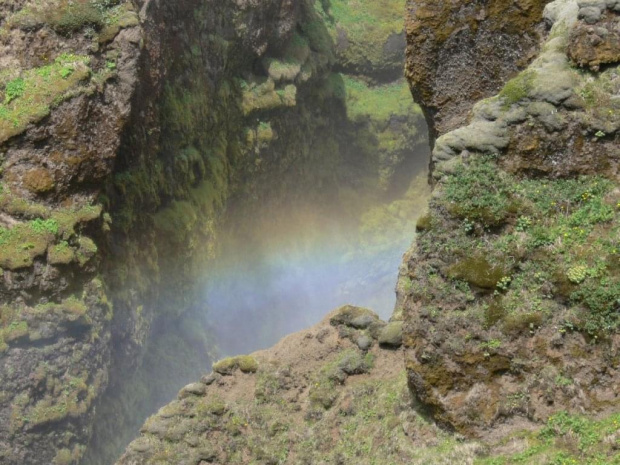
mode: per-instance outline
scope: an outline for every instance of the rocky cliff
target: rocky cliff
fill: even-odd
[[[307,196],[333,202],[340,189],[371,185],[375,199],[389,198],[398,172],[424,136],[416,133],[422,125],[419,109],[406,103],[406,84],[399,76],[399,55],[404,47],[401,17],[403,2],[368,7],[370,17],[342,4],[334,12],[320,2],[197,2],[51,1],[5,1],[0,8],[1,64],[0,147],[2,174],[0,196],[0,297],[0,460],[4,463],[110,463],[140,419],[179,388],[176,382],[200,372],[213,348],[207,336],[196,329],[199,317],[194,313],[193,287],[218,251],[218,227],[228,207],[288,196]],[[153,367],[168,368],[164,383]]]
[[[459,127],[464,123],[473,104],[482,99],[494,95],[517,70],[524,68],[536,54],[544,28],[542,10],[549,0],[523,0],[515,2],[507,2],[503,0],[479,2],[473,1],[440,2],[422,0],[407,2],[407,55],[406,72],[414,97],[422,106],[428,121],[432,141],[439,135]]]
[[[616,2],[557,1],[547,4],[541,17],[546,27],[538,56],[522,71],[507,81],[495,96],[477,102],[470,111],[465,125],[455,130],[442,116],[436,126],[440,133],[433,150],[435,189],[428,214],[419,221],[416,245],[410,254],[399,286],[405,309],[405,339],[408,381],[413,395],[438,423],[468,436],[486,436],[491,429],[539,424],[562,415],[584,413],[607,415],[618,410],[618,336],[619,321],[618,226],[619,86],[617,40],[620,9]],[[421,11],[411,6],[410,55],[420,39]],[[506,69],[514,68],[525,55],[505,54]],[[461,15],[450,16],[456,31],[468,27]],[[423,93],[417,95],[422,105],[433,104]],[[471,108],[469,99],[458,104]]]

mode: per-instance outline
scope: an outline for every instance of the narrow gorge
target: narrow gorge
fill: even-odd
[[[270,464],[620,464],[620,251],[618,165],[620,158],[620,2],[616,0],[452,0],[234,0],[3,0],[0,11],[0,463],[9,465]]]

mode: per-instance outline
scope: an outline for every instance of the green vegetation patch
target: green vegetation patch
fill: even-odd
[[[371,86],[359,79],[344,75],[343,79],[345,84],[347,112],[348,118],[354,121],[369,118],[380,122],[387,123],[391,116],[412,114],[422,117],[422,112],[418,105],[413,103],[410,91],[407,82],[403,79],[390,84],[384,85]]]
[[[417,244],[423,253],[433,250],[448,264],[440,273],[436,268],[419,266],[421,279],[413,280],[411,290],[427,306],[430,313],[441,309],[468,308],[487,328],[496,326],[508,335],[534,330],[562,312],[561,330],[581,331],[595,339],[608,337],[619,329],[620,319],[617,309],[620,301],[620,196],[612,181],[596,176],[552,180],[542,179],[519,179],[503,171],[492,157],[474,157],[456,166],[442,182],[439,195],[433,202],[431,228],[421,228]],[[485,290],[474,305],[462,283],[472,285],[478,291]]]
[[[404,39],[401,46],[395,45],[393,50],[386,46],[393,37],[403,34],[404,26],[405,0],[331,0],[331,1],[314,1],[315,10],[326,24],[329,35],[334,44],[338,44],[343,33],[346,37],[346,47],[340,47],[339,54],[339,60],[343,65],[358,68],[367,68],[375,71],[387,68],[401,68],[404,51]]]
[[[234,371],[238,369],[244,373],[255,373],[258,369],[258,363],[254,357],[246,355],[240,356],[226,358],[217,362],[213,366],[213,371],[225,375],[231,375]]]
[[[69,242],[76,234],[77,225],[89,222],[100,217],[102,211],[100,206],[87,205],[79,208],[65,208],[52,212],[49,208],[20,199],[11,193],[7,188],[3,187],[0,193],[0,204],[6,211],[20,216],[33,217],[33,219],[16,224],[11,227],[0,227],[0,267],[12,270],[31,266],[36,258],[42,256],[47,252],[51,264],[68,264],[73,258],[73,250]],[[97,249],[89,238],[82,237],[78,243],[80,252],[83,256],[92,257]]]
[[[349,375],[353,375],[367,373],[372,369],[374,361],[373,355],[369,353],[364,355],[359,350],[353,349],[349,349],[344,351],[334,360],[326,364],[320,371],[314,383],[310,388],[309,397],[312,403],[325,409],[330,409],[338,397],[338,391],[334,386],[344,383]]]
[[[46,223],[36,220],[27,223],[19,224],[10,229],[0,228],[0,267],[12,270],[32,265],[35,257],[43,255],[46,251],[49,244],[55,238],[55,233],[49,229],[58,229],[58,224],[52,220],[47,220],[48,227],[41,226]]]
[[[0,143],[15,135],[21,133],[27,125],[38,121],[49,114],[51,107],[59,103],[70,94],[70,90],[89,77],[90,73],[88,57],[68,54],[62,54],[50,65],[24,71],[21,76],[7,83],[3,89],[4,99],[0,106]]]
[[[486,227],[499,225],[509,216],[511,211],[518,211],[517,201],[514,195],[514,182],[509,176],[500,171],[492,160],[488,158],[479,158],[466,165],[462,164],[458,165],[453,174],[446,179],[445,186],[446,208],[454,215],[462,219],[481,223]]]
[[[101,375],[89,383],[87,372],[76,376],[67,375],[59,379],[48,375],[46,381],[51,392],[39,399],[30,399],[27,393],[23,393],[14,400],[10,420],[10,429],[14,432],[20,429],[30,430],[45,425],[58,422],[68,418],[77,418],[88,410],[102,383]]]
[[[500,98],[502,98],[506,107],[510,106],[528,97],[529,93],[533,90],[533,86],[536,76],[536,71],[528,70],[521,73],[506,83],[506,84],[499,93]]]
[[[241,104],[244,114],[248,115],[253,112],[271,110],[280,107],[291,107],[296,105],[297,87],[293,84],[289,84],[282,88],[277,89],[275,83],[272,79],[266,79],[253,82],[240,81],[240,85],[242,92],[242,100]]]
[[[503,442],[513,441],[513,443],[522,445],[515,453],[504,455],[498,455],[491,453],[490,457],[478,459],[474,463],[478,465],[508,465],[527,464],[556,465],[620,465],[620,455],[617,450],[620,446],[620,414],[616,414],[597,420],[577,415],[571,415],[565,412],[560,412],[550,417],[544,427],[537,433],[525,432],[516,434],[503,440]]]

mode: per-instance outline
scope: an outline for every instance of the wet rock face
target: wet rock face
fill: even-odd
[[[406,257],[399,283],[399,300],[405,308],[404,341],[409,384],[413,394],[439,422],[469,436],[483,435],[489,428],[521,421],[539,423],[558,411],[610,412],[617,408],[620,399],[609,388],[619,383],[617,304],[620,290],[615,247],[599,248],[594,244],[615,243],[619,228],[618,199],[620,123],[618,119],[619,59],[608,55],[609,43],[586,37],[592,31],[611,36],[617,16],[614,4],[561,0],[548,4],[543,15],[552,27],[538,55],[523,72],[504,83],[498,94],[475,104],[466,124],[438,137],[433,152],[435,190],[428,215],[419,222],[416,246]],[[453,110],[461,103],[448,102],[438,110],[440,128],[444,107]],[[606,263],[597,273],[592,273],[595,259]],[[463,17],[455,13],[449,19],[457,25]]]
[[[535,54],[543,29],[542,11],[548,0],[523,0],[516,2],[501,0],[478,2],[467,0],[454,2],[420,1],[408,1],[406,18],[407,48],[406,75],[409,80],[415,100],[424,108],[432,139],[458,127],[465,122],[466,116],[475,102],[496,93],[506,80],[527,64]]]

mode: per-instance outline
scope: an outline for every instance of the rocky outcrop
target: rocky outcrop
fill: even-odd
[[[406,30],[407,34],[407,53],[406,72],[415,100],[424,108],[432,142],[439,135],[457,128],[465,122],[468,113],[475,102],[495,94],[503,84],[519,69],[523,69],[536,53],[544,26],[542,11],[549,0],[523,0],[515,2],[496,0],[485,2],[466,1],[448,2],[419,0],[407,2]]]
[[[132,442],[118,463],[123,465],[161,463],[295,463],[304,464],[398,462],[425,464],[418,451],[444,434],[432,425],[418,426],[419,417],[409,408],[402,368],[402,352],[398,345],[381,347],[379,334],[388,326],[368,309],[346,306],[332,312],[318,325],[285,338],[272,348],[246,356],[222,360],[214,365],[214,372],[183,388],[176,399],[146,421],[139,438]]]
[[[616,60],[607,53],[609,42],[594,40],[591,31],[612,36],[618,20],[615,3],[565,1],[549,3],[541,16],[552,26],[539,55],[527,68],[505,84],[496,96],[477,102],[465,125],[438,137],[433,152],[435,188],[428,215],[418,223],[419,234],[415,248],[408,254],[399,287],[405,315],[404,337],[409,385],[414,396],[439,423],[469,436],[483,435],[492,427],[539,424],[561,411],[600,413],[617,411],[619,400],[615,387],[620,381],[617,369],[619,277],[617,265],[619,129],[617,92],[620,84]],[[467,99],[444,107],[448,111],[469,106]],[[454,14],[448,18],[458,30],[464,17]],[[441,108],[439,128],[449,128]],[[533,16],[530,25],[541,22]]]

